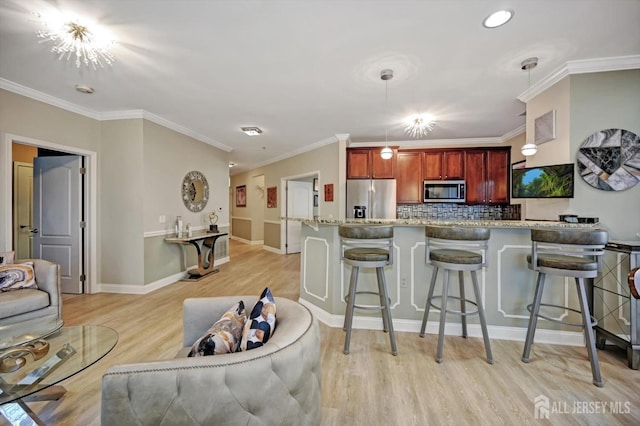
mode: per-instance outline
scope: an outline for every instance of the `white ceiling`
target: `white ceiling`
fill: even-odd
[[[527,72],[520,69],[522,59],[539,56],[539,66],[530,72],[533,86],[575,61],[640,55],[640,0],[533,0],[313,1],[61,0],[57,1],[3,0],[0,9],[0,87],[32,95],[102,119],[142,115],[226,150],[237,167],[231,173],[241,172],[335,140],[335,134],[349,134],[352,142],[384,141],[387,126],[390,140],[402,146],[408,139],[401,120],[414,112],[435,114],[438,123],[426,139],[499,138],[523,126],[524,104],[516,98],[530,87]],[[117,37],[114,66],[97,71],[75,67],[74,62],[58,61],[49,44],[38,42],[34,32],[43,28],[31,14],[53,7],[91,18],[109,29]],[[502,28],[484,29],[481,21],[493,11],[506,7],[515,10],[515,17]],[[391,67],[396,75],[388,84],[388,104],[380,70]],[[258,126],[265,132],[259,137],[245,136],[239,129],[243,126]],[[75,84],[87,84],[96,90],[91,96],[74,91]]]

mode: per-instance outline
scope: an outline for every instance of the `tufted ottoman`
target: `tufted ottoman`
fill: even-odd
[[[306,307],[290,299],[276,298],[277,324],[274,334],[263,347],[240,353],[189,358],[185,357],[190,347],[234,303],[243,300],[249,311],[258,300],[254,295],[226,297],[186,299],[184,303],[183,332],[183,348],[175,359],[109,367],[102,379],[101,423],[105,426],[113,425],[315,425],[320,423],[321,396],[320,379],[320,335],[317,321]]]

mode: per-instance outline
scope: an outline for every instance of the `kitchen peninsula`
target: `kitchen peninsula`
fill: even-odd
[[[484,300],[490,338],[524,341],[529,315],[526,306],[532,301],[536,274],[527,268],[526,255],[531,252],[530,228],[592,228],[598,225],[543,221],[398,219],[394,220],[356,219],[342,220],[302,220],[302,239],[300,301],[311,309],[320,320],[333,327],[342,327],[345,309],[344,296],[348,288],[350,268],[340,260],[340,240],[337,226],[343,223],[394,224],[394,263],[385,269],[391,302],[393,322],[396,330],[418,333],[423,314],[432,267],[425,264],[425,224],[489,227],[492,232],[487,253],[488,266],[478,273],[479,284]],[[547,321],[539,321],[536,341],[543,342],[582,345],[583,337],[581,330]],[[548,276],[544,299],[559,305],[578,306],[573,281]],[[382,329],[382,321],[376,312],[370,313],[358,310],[354,319],[354,328]],[[359,290],[374,290],[376,285],[375,271],[361,270]],[[446,334],[461,334],[461,328],[458,318],[447,318]],[[549,316],[578,321],[579,315],[571,311],[555,309]],[[469,336],[481,337],[480,327],[476,317],[469,317]],[[427,333],[436,334],[438,310],[432,309],[427,327]],[[457,276],[451,278],[453,294],[458,295]]]

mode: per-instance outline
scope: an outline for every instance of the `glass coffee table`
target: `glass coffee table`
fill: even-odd
[[[28,425],[44,425],[25,403],[30,401],[51,400],[59,399],[66,391],[59,383],[91,366],[111,351],[118,341],[118,335],[116,331],[108,327],[93,325],[63,327],[61,320],[46,323],[36,324],[26,333],[19,329],[20,325],[0,327],[0,412],[11,424]]]

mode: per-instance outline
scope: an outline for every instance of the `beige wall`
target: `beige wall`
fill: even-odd
[[[626,129],[640,136],[640,70],[635,70],[575,75],[571,76],[571,100],[570,105],[571,125],[569,147],[571,154],[571,161],[575,161],[577,152],[585,138],[597,131],[612,128]],[[608,230],[611,238],[620,240],[639,239],[640,225],[640,184],[623,191],[604,191],[591,187],[577,175],[575,189],[575,198],[571,200],[570,208],[573,213],[583,216],[595,216],[600,218],[601,226]]]
[[[320,195],[318,211],[320,216],[340,218],[339,201],[339,163],[340,154],[338,139],[334,142],[314,150],[249,171],[231,176],[232,204],[231,208],[233,218],[248,220],[252,222],[250,235],[246,235],[246,227],[236,227],[236,220],[232,227],[233,235],[251,241],[264,241],[264,244],[276,249],[280,249],[280,226],[275,224],[285,215],[286,199],[285,192],[280,181],[285,178],[296,178],[301,176],[317,174],[319,178]],[[235,188],[241,185],[247,185],[247,207],[235,207]],[[277,208],[266,208],[266,188],[276,186],[278,195]],[[327,183],[334,183],[334,202],[325,202],[322,191],[323,185]],[[263,178],[264,194],[260,191],[254,190],[258,176]],[[269,222],[268,227],[265,221]]]
[[[539,145],[537,153],[526,158],[527,167],[568,163],[572,163],[575,157],[571,154],[569,145],[570,137],[570,78],[565,78],[554,85],[528,102],[526,107],[527,113],[526,118],[527,140],[532,143],[534,139],[534,119],[554,109],[555,109],[556,121],[556,139]],[[570,213],[570,199],[535,199],[533,200],[524,200],[523,218],[547,220],[558,220],[559,214],[565,214]]]
[[[621,71],[573,75],[563,79],[527,103],[527,129],[533,133],[533,119],[553,109],[556,109],[556,140],[539,145],[537,154],[527,159],[527,166],[569,163],[575,163],[577,152],[585,138],[597,131],[610,128],[619,128],[628,130],[640,135],[640,70]],[[599,217],[601,227],[608,230],[611,239],[638,239],[636,233],[640,232],[640,221],[635,218],[640,210],[640,184],[624,191],[604,191],[593,188],[580,178],[576,164],[575,193],[573,199],[550,200],[526,200],[525,217],[531,219],[557,220],[560,214],[575,214],[585,217]]]
[[[187,171],[200,169],[208,179],[211,190],[209,204],[205,209],[221,208],[218,212],[222,230],[228,222],[228,154],[214,147],[143,119],[100,121],[4,90],[0,90],[0,177],[9,176],[12,157],[12,142],[7,134],[15,135],[16,142],[39,142],[97,153],[97,221],[96,228],[97,248],[96,283],[91,283],[92,289],[107,284],[114,284],[110,289],[114,291],[119,287],[128,291],[181,271],[179,251],[174,252],[176,263],[167,262],[157,252],[166,249],[165,245],[155,243],[179,213],[194,225],[204,225],[203,214],[193,214],[187,211],[180,199],[180,186]],[[10,229],[11,223],[11,193],[0,195],[0,249],[11,249]],[[167,225],[158,223],[160,213],[167,215]],[[169,267],[163,270],[166,275],[159,275],[157,270],[171,263]],[[227,246],[220,241],[215,245],[217,250]],[[145,237],[152,238],[155,244],[147,244]]]

